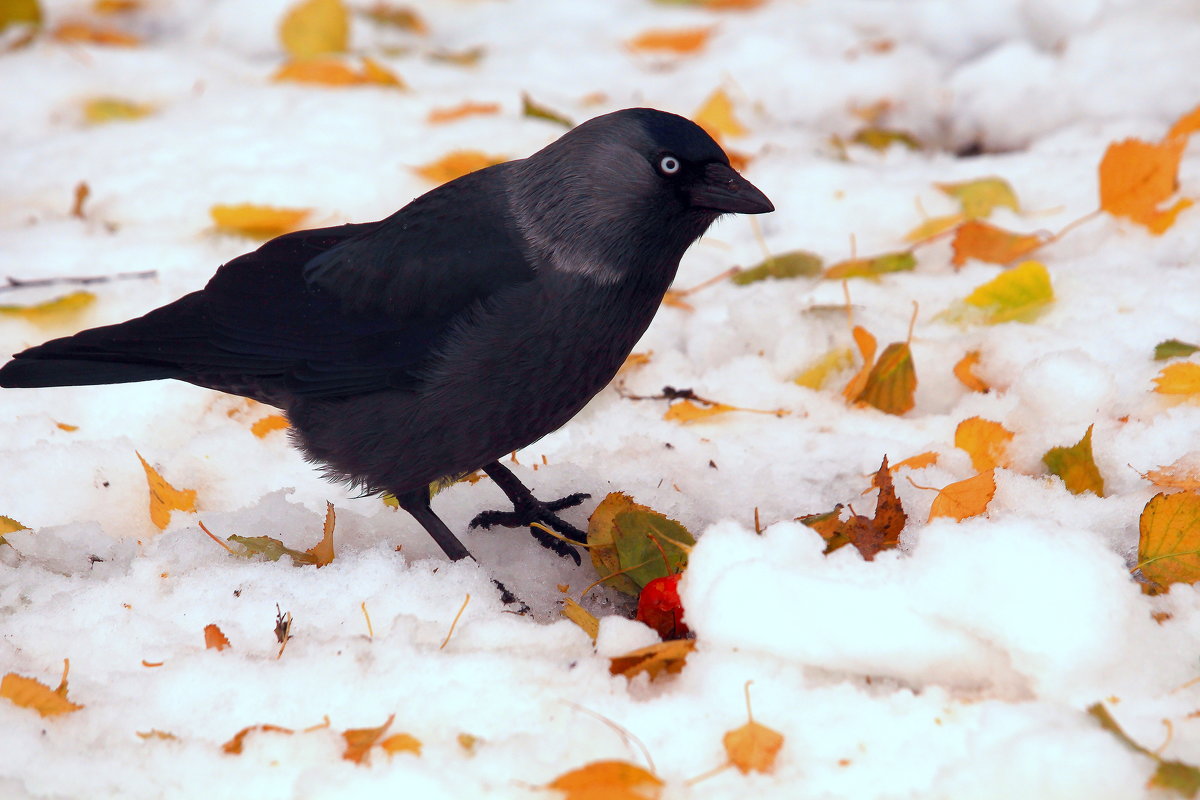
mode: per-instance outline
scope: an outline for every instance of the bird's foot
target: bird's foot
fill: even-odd
[[[585,532],[561,519],[555,512],[578,505],[591,496],[586,493],[575,493],[554,501],[546,502],[538,500],[531,494],[514,499],[514,511],[508,512],[494,510],[481,512],[470,523],[471,528],[481,527],[487,530],[493,526],[512,527],[530,527],[531,533],[540,544],[561,556],[572,558],[577,565],[582,562],[577,550],[570,542],[585,543],[587,537]],[[561,535],[554,536],[532,523],[538,523]]]

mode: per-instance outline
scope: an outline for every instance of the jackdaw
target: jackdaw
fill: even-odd
[[[552,502],[540,502],[498,459],[539,439],[567,422],[612,379],[654,316],[686,250],[722,213],[769,213],[774,207],[766,196],[732,169],[722,148],[694,122],[659,110],[634,108],[603,115],[578,126],[528,158],[488,167],[437,187],[381,221],[288,233],[220,267],[204,288],[128,322],[91,329],[25,350],[0,369],[0,386],[13,388],[106,384],[171,378],[257,400],[285,411],[297,447],[331,479],[352,482],[368,494],[391,492],[452,560],[471,554],[431,509],[431,484],[483,469],[513,502],[515,512],[484,512],[471,524],[523,526],[537,521],[578,542],[583,534],[555,513],[588,497],[582,493]],[[531,527],[546,546],[579,560],[574,548]]]

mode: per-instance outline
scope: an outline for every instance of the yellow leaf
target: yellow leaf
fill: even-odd
[[[313,557],[315,566],[319,568],[327,565],[334,560],[333,534],[335,528],[336,518],[333,504],[327,501],[327,512],[323,527],[322,539],[315,545],[304,552]]]
[[[1042,263],[1030,260],[1026,261],[1011,269],[1003,272],[994,279],[978,287],[964,299],[964,303],[983,312],[982,321],[989,325],[1012,321],[1030,322],[1055,299],[1048,272]]]
[[[1094,461],[1092,449],[1092,435],[1094,425],[1090,425],[1082,439],[1073,446],[1052,448],[1043,455],[1043,461],[1052,473],[1062,478],[1068,490],[1076,495],[1090,490],[1099,497],[1104,497],[1104,481]]]
[[[931,506],[929,521],[939,517],[949,517],[960,521],[966,518],[984,513],[993,497],[996,489],[993,470],[988,470],[970,478],[950,484],[939,491]]]
[[[271,238],[298,229],[303,220],[310,214],[310,209],[281,208],[248,204],[239,204],[233,205],[219,204],[211,207],[210,214],[219,231],[254,238]]]
[[[441,184],[470,173],[505,161],[506,157],[486,154],[475,150],[458,150],[453,151],[437,161],[415,168],[417,173],[431,182]]]
[[[767,279],[786,279],[804,276],[815,276],[821,274],[823,261],[819,255],[804,250],[796,250],[769,257],[756,266],[738,270],[729,279],[737,285],[745,285]]]
[[[0,4],[0,31],[5,30],[9,25],[24,24],[36,26],[42,24],[42,14],[40,6],[37,0],[3,0]]]
[[[391,756],[397,753],[408,752],[420,756],[422,749],[422,742],[413,735],[406,733],[399,733],[388,737],[380,743],[380,747]]]
[[[831,266],[824,273],[825,278],[838,280],[857,277],[877,277],[884,274],[903,271],[912,271],[916,265],[916,259],[911,251],[900,251],[869,258],[844,260]]]
[[[207,624],[204,629],[206,649],[215,649],[219,651],[229,648],[231,646],[229,640],[216,624]]]
[[[1200,394],[1200,363],[1190,362],[1178,362],[1164,367],[1154,379],[1155,387],[1154,391],[1162,394],[1177,395],[1187,395]]]
[[[251,427],[251,432],[256,436],[260,438],[265,438],[268,433],[277,430],[283,430],[289,428],[290,424],[285,416],[278,414],[273,414],[262,418],[253,423]]]
[[[853,402],[869,404],[887,413],[901,415],[910,410],[915,404],[914,397],[917,381],[910,347],[906,342],[888,344],[870,371],[861,391],[853,398]]]
[[[749,131],[735,118],[732,101],[723,89],[717,88],[706,100],[693,116],[693,121],[711,135],[716,141],[721,142],[727,137],[736,137],[745,136]]]
[[[461,119],[468,116],[477,115],[495,115],[501,111],[500,103],[479,103],[467,101],[456,106],[447,108],[432,109],[427,116],[427,121],[432,124],[442,124]]]
[[[85,101],[83,108],[84,119],[90,124],[99,124],[109,122],[135,120],[153,113],[155,106],[112,97],[97,97]]]
[[[1140,532],[1138,552],[1138,567],[1150,584],[1143,589],[1152,593],[1161,592],[1174,583],[1195,583],[1200,580],[1200,496],[1192,492],[1159,493],[1145,506],[1140,519]]]
[[[852,143],[859,144],[878,151],[885,151],[895,144],[899,144],[911,150],[920,150],[923,146],[918,138],[909,132],[901,130],[878,127],[867,127],[859,130],[851,138]]]
[[[279,32],[281,43],[291,57],[301,59],[346,51],[349,38],[349,14],[341,0],[304,0],[291,8],[281,21]]]
[[[712,28],[706,27],[680,29],[657,29],[647,30],[628,42],[628,47],[635,51],[659,51],[680,54],[692,54],[703,48],[712,32]]]
[[[974,373],[974,367],[980,362],[981,354],[977,349],[968,352],[954,366],[953,373],[957,379],[969,389],[976,392],[988,392],[991,387]]]
[[[85,707],[67,700],[67,676],[69,669],[69,659],[64,659],[63,675],[59,686],[54,690],[34,679],[21,676],[11,672],[6,674],[0,682],[0,697],[6,698],[16,705],[34,710],[44,717],[77,711]]]
[[[159,529],[165,529],[169,522],[172,510],[195,512],[196,490],[176,490],[137,453],[138,457],[144,467],[150,492],[149,509],[151,520]]]
[[[784,736],[773,729],[751,720],[744,725],[725,734],[723,743],[730,761],[743,775],[752,772],[769,772],[772,768],[779,752],[784,743]]]
[[[957,427],[955,435],[955,446],[965,450],[970,456],[973,468],[980,472],[991,470],[996,467],[1006,467],[1009,463],[1007,447],[1015,435],[1000,423],[978,417],[972,417],[961,422]]]
[[[6,516],[0,515],[0,536],[6,534],[29,529],[29,526],[25,525],[10,517]]]
[[[369,759],[369,751],[392,724],[394,717],[393,713],[383,725],[376,728],[350,729],[343,732],[343,737],[346,743],[346,747],[343,753],[343,758],[361,764],[367,763]]]
[[[610,673],[614,675],[623,675],[630,679],[645,672],[652,681],[663,674],[674,674],[680,672],[685,665],[687,657],[695,648],[695,640],[675,639],[644,647],[610,659]]]
[[[561,612],[562,616],[579,626],[595,642],[599,631],[599,619],[593,615],[571,598],[565,598]]]
[[[0,315],[19,317],[38,325],[53,326],[67,322],[91,305],[97,297],[91,292],[79,290],[60,297],[31,306],[0,305]]]
[[[737,407],[721,403],[715,403],[711,405],[702,405],[695,403],[690,400],[685,399],[670,405],[664,415],[662,419],[684,423],[688,423],[706,420],[712,417],[732,411],[738,410]]]
[[[820,390],[831,375],[852,366],[854,357],[853,351],[848,348],[836,348],[826,353],[811,364],[798,376],[794,379],[794,383],[815,390]]]
[[[951,183],[935,183],[936,188],[959,201],[963,214],[969,219],[987,218],[998,207],[1008,208],[1015,212],[1021,211],[1016,196],[1008,182],[998,177],[986,177],[965,182]]]
[[[652,773],[636,765],[619,761],[598,761],[563,774],[545,787],[564,793],[564,800],[657,800],[661,794],[663,782]]]
[[[935,237],[954,228],[965,220],[965,215],[958,213],[954,214],[929,218],[907,233],[904,238],[907,242],[917,242]]]

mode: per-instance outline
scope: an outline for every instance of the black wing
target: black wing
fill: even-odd
[[[128,322],[86,331],[24,351],[0,371],[0,386],[70,385],[175,378],[276,403],[290,395],[332,397],[418,385],[420,371],[458,316],[506,286],[532,279],[536,275],[505,204],[501,165],[438,188],[381,222],[296,232],[275,239],[221,267],[204,289]]]

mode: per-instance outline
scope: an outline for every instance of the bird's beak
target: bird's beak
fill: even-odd
[[[728,213],[758,214],[774,211],[774,207],[770,200],[758,189],[729,166],[719,163],[710,163],[705,168],[703,178],[692,186],[689,193],[692,207]]]

